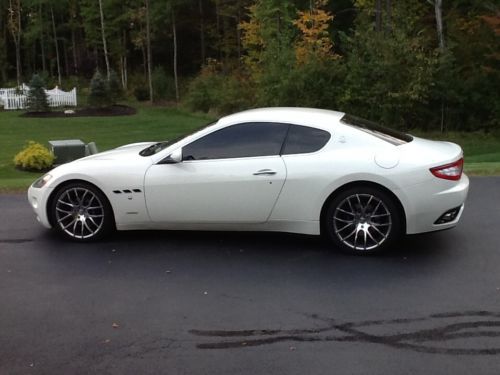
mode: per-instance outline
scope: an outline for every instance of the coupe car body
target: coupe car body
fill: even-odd
[[[463,158],[462,149],[454,143],[427,140],[396,132],[343,113],[325,110],[298,108],[269,108],[251,110],[231,115],[177,141],[154,143],[134,143],[59,166],[33,184],[29,189],[28,198],[40,222],[47,228],[53,227],[68,237],[77,240],[97,239],[115,226],[117,230],[148,229],[279,231],[318,235],[322,230],[327,232],[336,245],[344,250],[371,252],[387,247],[399,234],[411,234],[451,228],[460,220],[470,181],[462,172]]]

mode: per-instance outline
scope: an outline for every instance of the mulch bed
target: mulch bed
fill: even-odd
[[[74,109],[74,113],[70,114],[65,114],[64,111],[35,112],[27,112],[20,115],[21,117],[40,118],[58,118],[65,117],[63,118],[80,117],[109,116],[122,116],[135,115],[138,111],[134,108],[129,106],[123,105],[113,105],[108,107],[96,108],[88,108]]]

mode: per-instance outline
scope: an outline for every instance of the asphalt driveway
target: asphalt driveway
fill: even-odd
[[[333,252],[320,238],[270,233],[138,232],[120,233],[107,241],[93,244],[75,244],[62,240],[37,224],[24,195],[0,195],[0,374],[329,374],[500,374],[500,178],[473,178],[463,220],[457,228],[443,232],[409,237],[393,252],[377,257],[352,257]]]

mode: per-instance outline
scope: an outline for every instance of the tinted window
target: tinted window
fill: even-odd
[[[290,154],[311,153],[320,150],[329,140],[331,136],[329,132],[320,129],[303,126],[292,125],[287,136],[283,154]]]
[[[407,143],[412,141],[413,137],[407,134],[391,129],[370,121],[364,119],[349,115],[344,115],[340,122],[351,126],[370,134],[378,138],[388,142],[394,145],[399,145]]]
[[[288,124],[270,123],[245,123],[227,127],[209,134],[191,143],[183,148],[183,160],[190,160],[217,159],[248,157],[276,155],[280,153],[288,127]]]

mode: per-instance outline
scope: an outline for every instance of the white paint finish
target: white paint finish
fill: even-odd
[[[404,208],[408,233],[417,233],[452,227],[459,221],[437,226],[432,223],[445,211],[461,205],[466,199],[469,183],[465,174],[460,181],[450,181],[437,178],[430,173],[429,168],[453,162],[462,156],[462,149],[453,143],[432,141],[415,137],[411,143],[395,146],[340,122],[343,113],[319,110],[292,108],[250,110],[226,117],[211,126],[180,140],[152,157],[141,157],[138,152],[151,144],[147,142],[128,145],[106,152],[90,156],[61,166],[51,171],[53,177],[47,185],[40,189],[30,188],[28,193],[30,202],[36,199],[38,207],[32,207],[43,225],[50,226],[46,213],[46,204],[54,188],[67,181],[75,179],[88,181],[102,190],[112,205],[118,229],[160,229],[255,230],[282,231],[312,234],[319,234],[321,208],[331,193],[349,183],[366,181],[384,186],[396,196]],[[317,153],[266,157],[180,162],[176,164],[157,164],[175,150],[216,130],[239,123],[254,122],[278,122],[317,127],[330,132],[332,137],[325,147]],[[135,189],[142,189],[142,193],[114,195],[113,190]],[[270,169],[278,172],[271,176],[256,176],[252,174],[263,169]]]
[[[152,221],[168,223],[180,222],[187,223],[262,223],[267,221],[286,178],[286,170],[282,158],[278,156],[232,159],[190,161],[174,164],[162,164],[152,165],[146,173],[145,182],[145,191],[148,210]],[[268,170],[277,173],[273,175],[255,175],[256,172]]]
[[[382,168],[386,169],[390,169],[395,167],[398,165],[400,157],[399,152],[396,148],[396,150],[385,150],[377,152],[374,159],[376,164]]]

